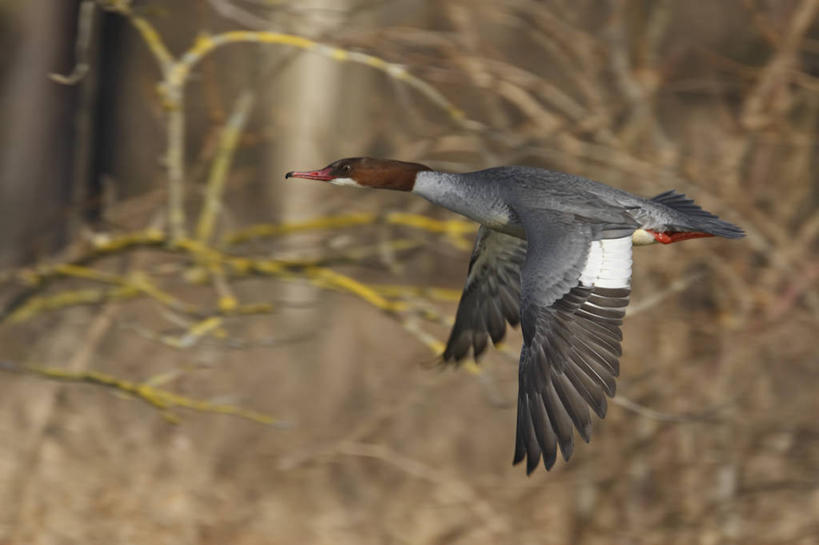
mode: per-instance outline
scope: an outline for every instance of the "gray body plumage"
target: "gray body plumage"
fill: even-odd
[[[606,396],[614,396],[622,336],[620,328],[630,293],[632,234],[638,229],[672,233],[703,233],[735,239],[744,235],[741,229],[701,209],[683,195],[670,191],[649,200],[578,176],[527,167],[500,167],[464,174],[423,171],[417,174],[413,192],[481,224],[453,329],[442,358],[457,362],[472,352],[477,358],[487,347],[489,338],[496,343],[504,337],[507,323],[514,326],[520,321],[524,338],[520,361],[515,463],[527,459],[527,472],[532,472],[542,458],[547,470],[555,463],[558,447],[567,461],[573,452],[573,429],[588,442],[591,424],[589,407],[602,419],[606,413]]]
[[[531,167],[507,166],[466,173],[422,172],[418,174],[414,191],[434,203],[461,214],[490,228],[525,239],[520,218],[531,211],[547,211],[557,220],[567,217],[569,222],[588,223],[606,237],[614,238],[628,234],[639,228],[656,230],[699,231],[730,238],[743,236],[742,230],[700,209],[683,211],[583,177]]]

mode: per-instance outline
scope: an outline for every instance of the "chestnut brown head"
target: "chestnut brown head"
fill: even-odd
[[[286,178],[299,178],[325,181],[338,185],[346,185],[408,191],[413,189],[417,172],[432,170],[423,164],[393,160],[364,157],[357,157],[338,160],[319,170],[303,171],[291,171],[286,174]]]

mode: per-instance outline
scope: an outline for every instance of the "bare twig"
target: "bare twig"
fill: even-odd
[[[631,317],[650,309],[675,294],[680,293],[699,280],[703,278],[703,274],[696,273],[674,280],[667,288],[649,295],[639,300],[632,302],[627,309],[627,316]]]
[[[478,130],[484,128],[481,124],[466,118],[465,114],[430,84],[408,72],[404,66],[386,61],[373,55],[338,48],[295,35],[263,31],[231,31],[213,36],[201,35],[190,49],[176,59],[170,53],[152,24],[146,19],[134,13],[127,0],[106,0],[102,5],[127,17],[139,32],[159,64],[163,77],[159,86],[167,113],[167,146],[166,162],[168,181],[168,215],[172,242],[177,242],[184,238],[186,233],[184,204],[185,194],[185,169],[184,146],[185,140],[184,87],[190,72],[199,61],[216,48],[233,43],[253,43],[287,45],[326,56],[336,61],[359,63],[375,68],[417,90],[431,102],[446,111],[451,119],[465,129]]]
[[[715,415],[725,408],[728,404],[723,404],[692,413],[678,414],[668,413],[655,410],[637,403],[626,397],[619,395],[610,400],[615,404],[646,418],[662,422],[677,423],[710,420],[714,419]]]
[[[138,383],[132,382],[94,371],[74,371],[53,367],[46,367],[16,364],[5,360],[0,366],[0,370],[30,374],[57,381],[73,383],[83,383],[101,386],[132,396],[162,411],[168,418],[175,419],[168,411],[177,408],[183,408],[198,412],[213,413],[234,416],[265,425],[283,425],[281,421],[269,415],[236,407],[231,405],[217,404],[190,398],[157,388],[147,383]]]
[[[372,213],[361,213],[322,217],[314,219],[277,225],[259,225],[247,227],[227,235],[223,241],[227,244],[232,245],[246,242],[253,239],[265,237],[274,237],[306,231],[325,229],[336,229],[355,226],[383,223],[410,227],[434,233],[441,233],[454,236],[474,233],[477,227],[474,223],[459,219],[439,220],[416,214],[391,212],[383,215]]]
[[[752,91],[745,100],[741,120],[748,129],[757,130],[765,126],[788,106],[788,92],[787,85],[791,78],[801,44],[819,10],[819,0],[803,0],[794,11],[780,44],[778,51],[764,69]]]
[[[216,217],[220,209],[225,182],[238,141],[254,102],[253,94],[246,90],[238,98],[233,111],[222,132],[216,156],[213,161],[205,192],[205,198],[199,218],[196,235],[199,241],[206,244],[209,240],[213,230]]]
[[[336,452],[341,455],[366,457],[378,460],[410,475],[439,487],[446,493],[472,509],[493,534],[500,534],[509,530],[509,523],[479,494],[463,481],[450,474],[434,468],[399,453],[385,445],[356,442],[345,442],[338,445]]]
[[[233,43],[254,43],[286,45],[322,55],[340,62],[350,62],[366,65],[383,72],[391,77],[404,82],[417,90],[429,100],[447,112],[452,119],[467,128],[479,128],[480,124],[466,119],[465,114],[428,83],[408,72],[404,66],[386,61],[376,56],[327,45],[300,36],[274,32],[231,31],[212,36],[202,35],[190,49],[182,55],[169,74],[167,85],[174,87],[185,81],[192,68],[206,55],[216,48]]]
[[[48,75],[55,82],[65,85],[73,85],[77,83],[85,76],[89,69],[88,58],[89,47],[92,33],[94,12],[96,8],[96,4],[95,0],[83,0],[79,9],[77,28],[77,36],[75,44],[75,64],[72,70],[69,74],[65,75],[54,73]]]

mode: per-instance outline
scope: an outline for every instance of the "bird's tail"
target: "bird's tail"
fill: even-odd
[[[671,235],[677,234],[681,235],[675,240],[671,240],[668,242],[701,236],[719,236],[727,238],[740,238],[745,236],[745,232],[737,226],[720,219],[715,215],[703,209],[683,194],[670,190],[653,197],[651,201],[665,206],[675,211],[681,221],[674,221],[669,227],[672,232]]]

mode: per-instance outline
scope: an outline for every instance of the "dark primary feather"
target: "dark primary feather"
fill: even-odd
[[[467,280],[459,304],[453,328],[443,355],[444,361],[458,361],[467,356],[471,347],[474,357],[478,357],[486,349],[489,337],[495,344],[505,336],[507,322],[514,327],[520,322],[520,270],[526,254],[526,241],[480,226],[470,262]]]
[[[533,471],[542,457],[546,470],[554,466],[558,448],[566,461],[573,455],[573,429],[588,443],[591,429],[590,407],[600,419],[606,415],[606,396],[614,396],[615,378],[619,372],[621,325],[630,292],[628,288],[603,288],[579,285],[579,277],[588,257],[589,245],[596,236],[592,225],[550,225],[545,218],[530,221],[527,231],[529,250],[523,270],[521,311],[524,341],[520,356],[518,418],[514,462],[527,461],[527,472]]]
[[[588,407],[600,418],[605,417],[607,407],[606,396],[612,397],[615,392],[615,378],[619,373],[620,338],[619,323],[624,315],[629,293],[628,289],[619,290],[616,297],[607,297],[610,301],[608,308],[619,314],[619,319],[612,316],[601,317],[602,308],[588,303],[590,296],[599,295],[595,289],[576,287],[554,305],[539,308],[533,317],[536,322],[535,333],[531,339],[524,339],[519,371],[519,409],[528,410],[528,415],[519,414],[514,463],[527,459],[527,471],[531,472],[537,465],[542,454],[545,467],[549,469],[554,465],[558,447],[567,461],[573,452],[573,425],[585,442],[589,441],[591,424]],[[581,299],[588,294],[581,304],[576,303],[578,293]]]
[[[729,238],[740,238],[745,236],[744,231],[740,228],[703,209],[685,195],[674,190],[670,190],[651,198],[652,202],[661,204],[683,215],[679,225],[670,224],[669,228],[678,228],[683,231],[698,230],[714,235]]]

